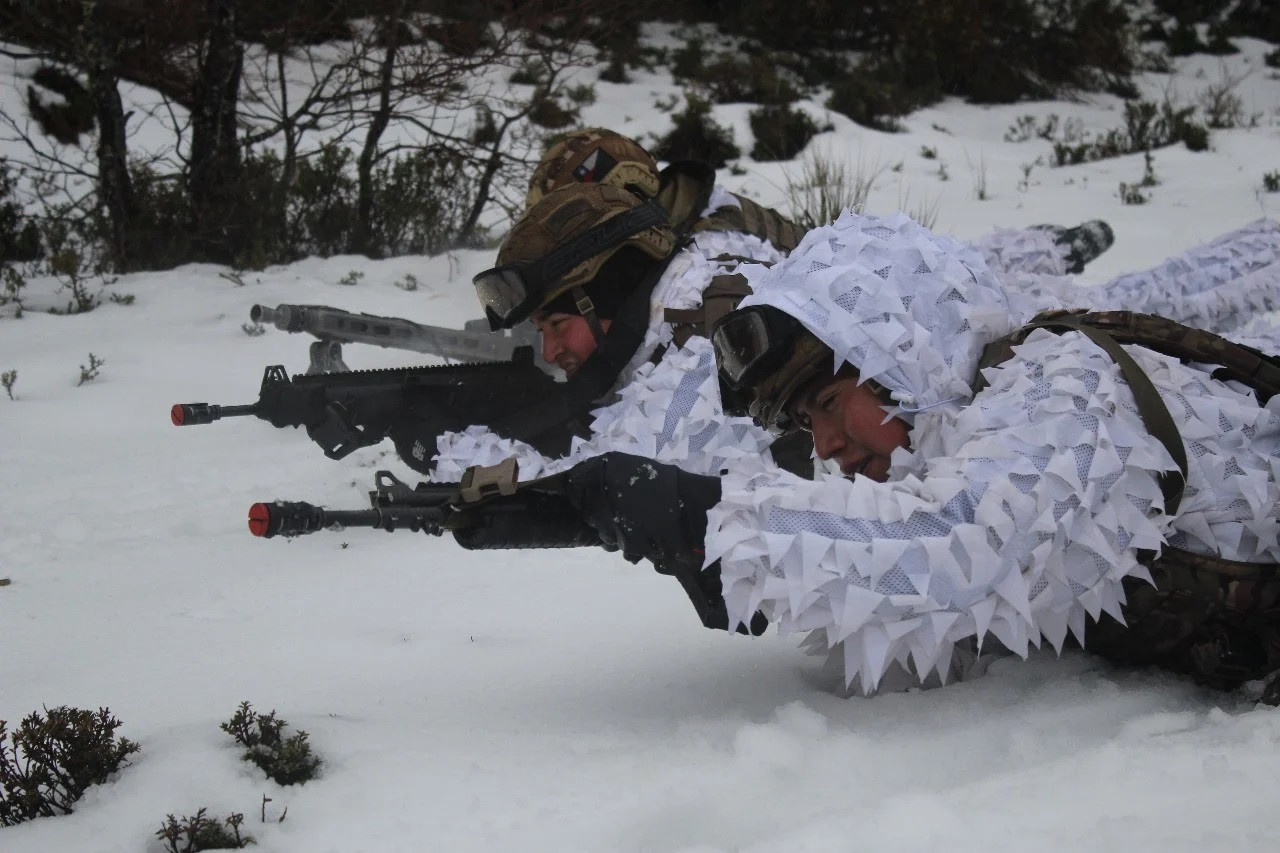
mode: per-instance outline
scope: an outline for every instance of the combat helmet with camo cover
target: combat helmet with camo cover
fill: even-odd
[[[610,185],[627,189],[645,199],[655,199],[669,212],[672,229],[680,237],[707,231],[735,231],[750,234],[767,241],[781,252],[788,253],[798,245],[805,230],[775,211],[737,194],[727,193],[734,201],[707,213],[715,187],[715,170],[707,164],[694,160],[677,161],[659,172],[656,159],[634,140],[605,128],[586,128],[569,134],[549,148],[533,172],[526,198],[527,209],[549,192],[570,182]]]
[[[627,189],[645,198],[653,198],[659,191],[659,173],[656,160],[634,140],[605,128],[586,128],[569,134],[550,147],[540,161],[531,178],[526,198],[526,208],[530,208],[548,193],[569,183],[602,184]]]
[[[609,184],[582,184],[571,181],[540,198],[514,226],[500,246],[495,269],[476,276],[475,283],[483,304],[487,296],[481,292],[486,278],[505,270],[538,269],[539,280],[523,281],[522,306],[509,317],[509,322],[517,322],[567,295],[600,338],[596,303],[617,306],[627,294],[615,292],[620,287],[611,276],[598,275],[611,258],[624,249],[633,249],[659,263],[671,258],[679,245],[666,220],[665,212],[655,202],[645,201],[629,191]]]

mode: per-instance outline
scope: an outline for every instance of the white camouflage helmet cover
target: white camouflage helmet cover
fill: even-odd
[[[796,318],[834,352],[833,374],[846,362],[856,367],[862,380],[874,380],[890,391],[899,415],[907,416],[944,403],[968,399],[981,352],[988,343],[1012,331],[1011,308],[1006,292],[978,252],[950,237],[933,233],[901,213],[885,218],[845,211],[835,223],[810,231],[790,258],[771,268],[743,266],[754,291],[741,305],[771,305]]]

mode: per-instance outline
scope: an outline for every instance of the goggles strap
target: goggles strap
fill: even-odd
[[[603,341],[605,334],[598,316],[597,316],[593,302],[582,287],[576,285],[570,290],[579,314],[585,318],[592,332],[594,338],[598,344]]]

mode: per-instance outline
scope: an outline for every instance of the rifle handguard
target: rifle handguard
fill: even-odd
[[[569,548],[601,546],[599,534],[583,520],[578,512],[564,496],[527,490],[510,497],[499,498],[476,508],[470,526],[454,528],[454,536],[459,545],[468,550]]]

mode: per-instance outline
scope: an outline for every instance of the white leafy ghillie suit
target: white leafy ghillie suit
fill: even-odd
[[[887,219],[845,213],[835,224],[811,231],[790,258],[770,270],[747,268],[755,293],[745,304],[770,304],[797,318],[835,352],[833,371],[846,361],[888,389],[897,404],[886,411],[910,423],[911,449],[896,451],[887,482],[829,477],[810,482],[773,469],[732,469],[722,478],[723,500],[708,514],[707,561],[719,560],[731,625],[760,609],[786,632],[808,632],[809,643],[842,659],[846,678],[869,693],[894,662],[924,676],[934,669],[945,678],[954,643],[991,634],[1020,655],[1043,639],[1059,650],[1069,631],[1083,641],[1087,621],[1107,612],[1120,618],[1125,576],[1148,577],[1134,552],[1172,542],[1194,551],[1248,561],[1280,560],[1280,398],[1262,408],[1248,390],[1212,379],[1209,367],[1183,364],[1139,347],[1126,347],[1159,390],[1180,431],[1190,458],[1189,484],[1176,518],[1165,514],[1156,475],[1175,467],[1166,450],[1144,427],[1127,384],[1112,359],[1078,332],[1035,331],[1009,361],[987,371],[990,385],[975,396],[971,386],[981,351],[1026,318],[1025,295],[1008,292],[974,249],[928,231],[903,215]]]
[[[990,266],[1008,290],[1022,290],[1026,296],[1097,310],[1128,310],[1162,316],[1191,326],[1227,335],[1247,325],[1261,312],[1280,310],[1280,222],[1260,219],[1167,260],[1150,269],[1122,275],[1098,286],[1077,285],[1052,266],[1054,257],[1042,232],[997,232],[980,242]]]
[[[438,437],[433,479],[456,482],[470,465],[492,465],[514,455],[518,460],[522,478],[529,479],[559,472],[586,458],[614,450],[637,454],[678,465],[694,473],[716,474],[733,460],[744,460],[744,464],[772,464],[766,449],[773,439],[746,419],[731,419],[723,414],[712,350],[706,340],[694,337],[681,349],[672,345],[672,326],[663,319],[665,308],[686,309],[701,305],[702,294],[714,276],[735,270],[737,261],[714,260],[726,256],[773,264],[784,256],[768,242],[741,232],[705,231],[676,256],[654,289],[648,335],[616,384],[615,400],[594,412],[593,434],[587,441],[576,441],[569,455],[555,460],[544,457],[527,445],[501,437],[482,425]],[[1026,276],[1028,311],[1057,304],[1055,293],[1068,286],[1058,276],[1065,268],[1065,247],[1056,244],[1045,231],[998,231],[978,243],[978,251],[1003,274]],[[704,214],[739,203],[732,195],[717,187]],[[663,345],[668,348],[658,365],[648,363],[654,352]]]

